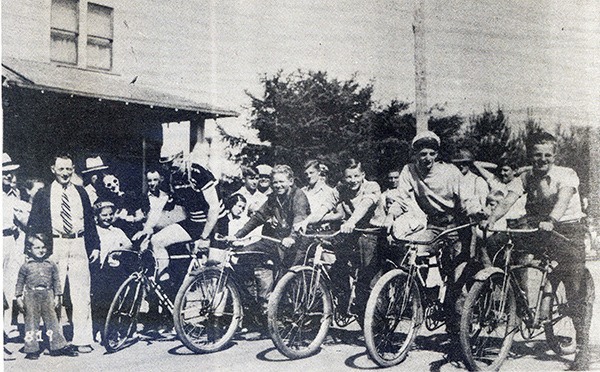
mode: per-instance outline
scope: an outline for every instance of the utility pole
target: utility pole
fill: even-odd
[[[590,154],[590,159],[589,184],[590,188],[589,197],[589,209],[588,214],[596,220],[596,224],[600,215],[600,122],[590,128],[589,148]]]
[[[425,16],[424,12],[425,4],[425,0],[416,0],[416,6],[414,16],[413,31],[415,40],[414,45],[415,82],[415,92],[416,126],[417,132],[428,131],[427,96],[426,71],[425,40],[424,20]]]

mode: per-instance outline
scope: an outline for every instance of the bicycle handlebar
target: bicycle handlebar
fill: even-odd
[[[541,232],[543,231],[538,228],[520,229],[515,229],[508,228],[504,229],[487,229],[488,232],[495,232],[508,233],[510,234],[515,233],[519,234],[520,233],[534,233]],[[551,230],[550,233],[568,242],[571,242],[571,239],[568,238],[562,234],[559,233],[554,230]]]
[[[442,232],[432,239],[428,241],[407,240],[410,244],[419,245],[430,245],[441,239],[441,238],[454,232],[460,230],[477,225],[477,222],[472,222],[466,224],[460,225],[456,227],[447,229]]]
[[[277,243],[281,243],[282,241],[283,240],[267,236],[261,235],[248,236],[241,238],[236,238],[232,240],[228,239],[224,236],[220,234],[216,234],[215,237],[215,241],[230,243],[250,240],[254,238],[258,238],[267,240],[272,241]]]
[[[329,234],[322,234],[318,233],[312,234],[308,234],[302,231],[299,231],[299,234],[304,237],[313,238],[332,238],[342,233],[339,230]],[[378,227],[373,227],[371,228],[355,228],[354,230],[355,232],[372,233],[376,233],[380,232],[384,228]]]

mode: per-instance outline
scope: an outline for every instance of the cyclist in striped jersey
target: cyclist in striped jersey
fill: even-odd
[[[159,258],[159,274],[167,267],[161,264],[168,261],[167,247],[173,244],[190,240],[195,240],[195,248],[204,248],[210,246],[210,238],[218,219],[226,214],[223,203],[217,189],[218,182],[210,171],[199,164],[194,163],[184,157],[183,152],[161,158],[161,162],[169,166],[171,193],[172,191],[173,202],[183,206],[186,212],[186,218],[182,221],[165,227],[151,236],[150,242],[156,258]],[[150,213],[143,230],[133,236],[133,240],[151,235],[160,217],[160,213],[154,214]]]

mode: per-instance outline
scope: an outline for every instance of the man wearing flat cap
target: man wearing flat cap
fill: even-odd
[[[471,189],[465,186],[463,175],[455,166],[438,161],[438,153],[440,146],[440,138],[434,133],[427,130],[416,135],[412,142],[412,148],[415,154],[415,162],[404,166],[400,176],[399,189],[407,191],[407,195],[415,200],[418,206],[427,216],[427,228],[419,233],[417,240],[428,241],[447,229],[455,227],[468,221],[468,217],[477,214],[483,210],[482,206],[475,197]],[[450,242],[446,253],[452,262],[450,266],[455,268],[453,275],[449,275],[449,281],[445,299],[446,323],[446,331],[453,336],[457,336],[461,309],[458,302],[462,287],[462,271],[465,267],[460,263],[467,262],[469,253],[470,230],[463,232],[448,235]],[[407,199],[405,203],[410,203],[411,199]]]

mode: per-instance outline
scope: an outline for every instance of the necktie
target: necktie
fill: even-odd
[[[73,231],[73,226],[72,221],[71,210],[68,196],[65,189],[63,191],[61,201],[61,212],[60,214],[63,222],[64,232],[67,234],[71,234]]]

